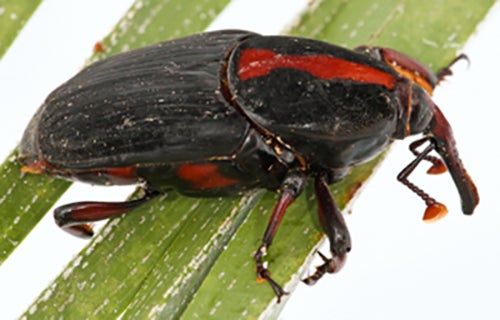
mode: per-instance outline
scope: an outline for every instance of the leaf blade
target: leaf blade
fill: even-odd
[[[226,249],[221,256],[225,256],[230,260],[246,261],[234,268],[230,268],[231,271],[241,271],[241,274],[237,272],[237,281],[245,282],[247,284],[242,286],[243,290],[239,291],[239,295],[246,297],[246,299],[235,299],[241,300],[239,304],[235,304],[231,305],[232,309],[225,309],[217,305],[217,301],[209,298],[215,294],[211,289],[219,284],[220,270],[227,270],[224,262],[217,262],[215,267],[208,278],[206,282],[202,284],[202,289],[205,293],[198,293],[193,301],[183,314],[184,317],[196,316],[199,317],[201,313],[193,309],[197,306],[204,305],[204,314],[208,314],[217,306],[216,312],[222,312],[220,314],[227,316],[242,315],[248,305],[248,297],[252,298],[256,296],[262,302],[256,303],[252,302],[252,306],[257,306],[254,310],[248,311],[244,314],[245,316],[254,315],[260,315],[273,300],[274,298],[269,288],[265,285],[258,286],[255,283],[252,265],[253,263],[251,256],[253,249],[246,250],[241,250],[241,246],[238,242],[246,242],[250,241],[248,248],[256,248],[267,219],[262,215],[266,214],[262,210],[269,210],[272,205],[275,198],[273,194],[268,193],[262,199],[258,200],[258,204],[254,214],[256,219],[246,221],[247,231],[244,230],[232,240],[230,246],[236,249]],[[116,249],[115,245],[117,244],[120,251],[127,245],[130,251],[122,250],[125,252],[134,252],[134,245],[155,251],[149,248],[155,248],[150,244],[155,242],[151,239],[140,240],[139,238],[131,238],[129,230],[133,229],[135,234],[142,234],[144,238],[146,235],[160,233],[165,230],[155,228],[171,224],[168,218],[161,218],[163,216],[169,216],[170,220],[189,221],[189,219],[205,217],[202,215],[208,211],[206,208],[216,208],[218,200],[203,200],[203,202],[207,201],[207,207],[201,207],[197,206],[195,211],[186,218],[181,216],[175,217],[169,209],[167,213],[161,214],[165,209],[161,209],[157,207],[160,203],[153,203],[123,218],[115,219],[108,225],[109,231],[105,231],[102,235],[103,239],[99,239],[100,246],[108,246],[108,252],[112,252]],[[268,254],[273,257],[272,268],[278,281],[287,281],[287,277],[290,277],[287,268],[293,269],[291,274],[295,274],[294,266],[287,266],[286,263],[287,258],[290,253],[289,244],[282,233],[296,234],[297,232],[291,230],[303,231],[309,225],[314,226],[309,230],[313,230],[315,224],[311,221],[306,221],[299,219],[294,222],[294,213],[289,212],[286,219],[290,221],[291,227],[284,225],[281,229],[277,241],[273,244],[272,251]],[[120,280],[124,277],[129,277],[131,273],[138,274],[129,264],[124,271],[116,271],[119,276],[106,283],[104,287],[111,287],[120,288],[121,284]],[[186,200],[183,197],[178,204],[175,195],[173,200],[169,195],[165,204],[172,202],[173,207],[183,207],[188,211],[189,207],[201,200]],[[134,303],[125,302],[117,310],[127,310],[124,317],[132,317],[138,314],[145,314],[150,315],[150,312],[144,313],[136,313]],[[74,271],[82,265],[82,258],[76,258],[81,260],[71,271],[66,273],[66,281],[71,278],[76,277]],[[147,258],[156,261],[163,261],[163,257],[167,255],[169,251],[164,249],[155,254],[158,258]],[[299,203],[297,208],[304,208],[308,211],[312,211],[310,201],[304,200],[304,204]],[[162,294],[159,294],[160,299],[152,302],[149,308],[143,310],[153,310],[153,308],[163,302],[161,300]],[[283,305],[278,306],[278,308],[274,307],[267,311],[269,315],[275,315]],[[304,250],[305,254],[299,253],[305,257],[299,259],[306,259],[312,248],[306,248],[302,247],[298,249]],[[101,296],[101,300],[96,302],[99,312],[107,306],[100,307],[106,300]],[[133,296],[145,297],[141,292],[142,289],[132,289]],[[70,295],[79,289],[77,284],[65,292]],[[307,234],[317,241],[319,238],[319,234],[312,231]],[[357,181],[353,186],[347,187],[347,194],[351,194],[351,191],[357,188]],[[199,304],[195,301],[200,301],[200,296],[204,296],[210,302]],[[128,260],[126,259],[117,259],[115,265],[126,264]],[[115,273],[112,269],[108,269],[108,274],[105,273],[100,276],[106,278],[111,274]],[[235,278],[234,275],[222,290],[226,290]],[[128,244],[121,245],[121,241],[116,242],[121,236]],[[85,278],[76,278],[76,284],[84,282]],[[154,278],[144,278],[144,281],[155,282]],[[108,295],[114,298],[115,294],[114,291],[108,291]],[[95,250],[94,244],[90,247],[93,256]],[[235,297],[239,297],[236,291],[230,290]],[[97,313],[102,316],[103,314],[114,315],[118,313]],[[231,252],[239,253],[236,257],[232,256]],[[296,209],[299,217],[302,209]],[[152,313],[151,315],[163,315],[164,313]],[[189,229],[192,223],[182,228]],[[203,289],[204,286],[210,286],[209,290]],[[167,273],[170,271],[166,268],[162,272]],[[148,214],[151,210],[157,212],[153,214]],[[140,256],[132,260],[142,260]],[[132,298],[127,298],[123,301],[131,301]],[[77,312],[78,310],[72,308],[71,312]],[[136,303],[145,306],[141,301]],[[194,257],[200,253],[197,251],[194,255]],[[218,269],[217,265],[221,266],[223,269]],[[69,300],[67,294],[64,299]],[[110,302],[108,297],[107,303],[109,306]],[[155,230],[152,230],[151,225],[153,225]],[[190,238],[184,234],[184,238]],[[71,310],[65,308],[65,312]],[[339,196],[336,194],[337,202]],[[236,201],[234,199],[226,201]],[[353,11],[351,6],[349,10]],[[160,221],[165,219],[168,221]],[[99,242],[95,239],[94,242]],[[97,264],[97,261],[92,264]],[[305,220],[312,220],[308,218]],[[235,284],[231,286],[234,288]],[[106,241],[101,240],[106,239]]]
[[[0,0],[0,59],[5,53],[31,16],[38,7],[42,0],[22,1],[16,1]]]
[[[0,265],[4,262],[42,218],[45,213],[51,208],[53,204],[67,189],[70,185],[69,182],[46,176],[38,177],[21,173],[20,166],[15,160],[18,152],[14,151],[0,168],[0,175],[1,179],[0,184],[0,211],[2,214],[2,219],[0,219],[0,233],[1,237],[0,246]]]

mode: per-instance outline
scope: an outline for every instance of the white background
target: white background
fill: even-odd
[[[448,206],[450,213],[445,219],[430,225],[421,222],[424,206],[419,199],[396,181],[396,175],[412,158],[405,142],[396,144],[374,177],[364,188],[352,209],[352,215],[346,217],[353,240],[353,250],[342,273],[327,277],[311,288],[301,284],[285,308],[282,319],[471,319],[500,319],[498,300],[500,296],[500,206],[497,198],[500,153],[498,149],[500,93],[500,8],[498,4],[463,51],[468,54],[472,63],[468,69],[463,63],[456,66],[456,74],[436,92],[435,100],[453,127],[461,156],[481,195],[481,202],[473,217],[462,216],[458,195],[449,175],[427,176],[422,168],[412,176],[415,182]],[[106,35],[132,2],[127,0],[109,2],[96,0],[79,1],[46,0],[0,63],[0,158],[5,158],[18,142],[29,119],[49,92],[76,72],[91,53],[94,43]],[[0,319],[12,319],[19,315],[85,243],[58,230],[49,214],[21,246],[0,269]],[[268,34],[278,33],[307,0],[238,0],[230,6],[212,28],[245,28]],[[129,193],[130,188],[98,188],[79,184],[72,187],[58,204],[79,200],[119,200]]]

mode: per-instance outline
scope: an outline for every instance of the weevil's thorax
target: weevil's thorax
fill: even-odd
[[[386,64],[364,54],[354,52],[328,43],[293,37],[256,37],[248,38],[233,51],[229,59],[227,76],[233,103],[237,108],[253,125],[278,138],[293,151],[301,155],[310,166],[316,168],[343,169],[369,160],[385,149],[390,142],[396,125],[399,100],[393,89],[398,74]]]

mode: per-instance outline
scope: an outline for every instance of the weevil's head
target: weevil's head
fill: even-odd
[[[400,105],[400,117],[395,138],[402,139],[410,135],[421,133],[424,134],[433,145],[436,152],[440,155],[453,179],[460,195],[462,203],[462,209],[465,214],[472,214],[479,201],[478,192],[474,183],[464,167],[460,158],[451,126],[444,115],[428,94],[416,84],[408,83],[399,92],[401,101],[405,102]]]
[[[478,193],[475,185],[465,169],[460,159],[451,127],[449,123],[441,111],[431,98],[435,87],[443,77],[451,73],[448,66],[442,70],[442,74],[438,77],[431,70],[421,63],[401,53],[391,49],[376,47],[369,47],[364,46],[356,48],[356,51],[366,54],[378,60],[385,62],[399,74],[400,78],[395,87],[400,102],[398,111],[399,117],[397,127],[393,137],[397,139],[402,139],[408,136],[421,133],[427,137],[443,160],[453,179],[461,197],[462,209],[465,214],[472,214],[479,201]],[[450,65],[464,57],[459,55]]]

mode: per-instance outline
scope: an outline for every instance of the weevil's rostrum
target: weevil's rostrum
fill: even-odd
[[[273,210],[260,247],[256,252],[257,276],[267,281],[280,299],[286,292],[272,278],[263,260],[287,208],[301,194],[309,176],[313,179],[317,197],[319,221],[330,242],[330,257],[320,254],[325,262],[304,282],[313,284],[326,273],[334,273],[341,269],[351,248],[351,239],[345,222],[327,186],[341,180],[352,167],[370,160],[381,152],[394,140],[417,134],[424,136],[409,146],[416,157],[397,177],[427,203],[424,220],[434,220],[446,214],[447,208],[409,181],[408,176],[422,160],[431,161],[431,173],[449,171],[461,196],[463,213],[471,215],[479,200],[478,194],[458,155],[450,125],[431,98],[434,87],[450,72],[449,65],[436,75],[420,63],[392,49],[364,46],[350,50],[317,40],[282,36],[263,36],[242,30],[223,30],[185,37],[117,55],[89,66],[51,93],[28,125],[19,148],[19,158],[26,172],[48,174],[63,178],[105,185],[140,184],[145,195],[137,200],[119,203],[83,202],[68,204],[55,210],[56,223],[70,233],[85,237],[94,234],[88,223],[125,213],[159,194],[173,190],[189,196],[204,197],[240,194],[252,189],[263,188],[279,192],[279,199]],[[429,154],[435,150],[440,158]],[[417,149],[426,144],[422,152]]]

